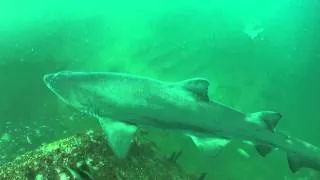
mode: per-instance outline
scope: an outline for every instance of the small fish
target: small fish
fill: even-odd
[[[32,144],[32,142],[30,138],[29,137],[28,135],[26,138],[28,143],[31,144]]]
[[[251,22],[252,23],[247,23],[244,28],[243,31],[244,33],[248,35],[249,38],[250,36],[250,39],[256,39],[264,30],[264,28],[260,27],[259,24],[258,24]]]

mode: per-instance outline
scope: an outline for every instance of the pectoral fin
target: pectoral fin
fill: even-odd
[[[103,118],[99,118],[99,120],[100,124],[104,131],[107,137],[108,143],[110,147],[118,158],[125,158],[129,150],[133,136],[137,129],[137,127],[133,125],[126,124],[121,122]]]
[[[186,136],[190,137],[194,143],[199,149],[200,150],[205,153],[211,156],[214,156],[218,154],[222,148],[224,148],[230,141],[230,140],[219,138],[214,138],[198,137],[190,134],[186,134]]]

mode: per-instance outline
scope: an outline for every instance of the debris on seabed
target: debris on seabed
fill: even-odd
[[[28,135],[26,138],[28,143],[31,144],[32,144],[32,142],[30,138],[29,137]]]
[[[170,161],[176,163],[182,154],[184,152],[181,150],[178,152],[173,152],[168,159]]]
[[[115,180],[122,179],[126,180],[155,179],[178,180],[194,180],[198,179],[196,175],[192,175],[186,174],[178,164],[173,161],[169,161],[158,153],[152,142],[138,136],[132,143],[128,157],[123,160],[119,160],[114,156],[112,151],[107,145],[106,138],[102,132],[98,132],[88,131],[87,133],[79,134],[43,146],[33,151],[28,152],[23,155],[19,156],[13,161],[0,166],[0,180],[31,179],[51,179],[53,180],[68,179],[72,180],[78,178],[83,179],[106,180]]]

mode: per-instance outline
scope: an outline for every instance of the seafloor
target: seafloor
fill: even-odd
[[[117,159],[107,144],[106,138],[102,132],[87,131],[86,133],[76,135],[47,144],[33,151],[29,151],[23,155],[19,156],[13,161],[0,166],[0,179],[3,180],[38,179],[36,180],[47,179],[53,180],[76,179],[113,180],[139,180],[150,179],[183,180],[204,179],[204,175],[195,176],[185,173],[176,162],[179,154],[175,153],[170,157],[163,157],[157,153],[156,145],[145,139],[142,135],[138,135],[132,144],[131,149],[127,158],[123,160]]]

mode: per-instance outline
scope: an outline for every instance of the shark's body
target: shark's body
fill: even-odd
[[[66,103],[87,114],[97,117],[107,136],[109,145],[117,156],[121,158],[125,157],[128,151],[133,136],[139,126],[148,126],[181,132],[191,138],[198,148],[206,152],[210,152],[214,153],[220,148],[226,145],[230,140],[235,139],[250,141],[255,144],[256,148],[261,155],[265,156],[275,148],[280,149],[288,154],[288,160],[290,169],[294,172],[298,171],[302,167],[306,167],[320,170],[320,149],[304,141],[281,134],[274,129],[281,117],[280,113],[268,111],[263,111],[249,114],[245,114],[232,108],[212,100],[208,96],[208,90],[209,82],[201,78],[190,79],[174,83],[169,83],[144,77],[120,73],[100,72],[59,72],[52,74],[48,74],[44,76],[44,80],[47,86],[61,99]]]

